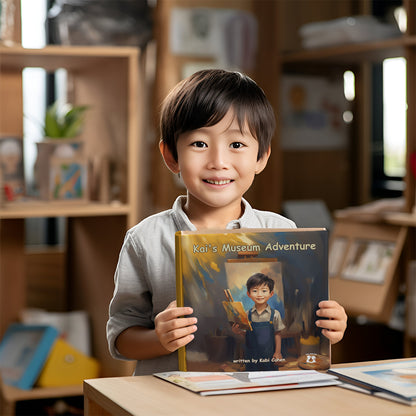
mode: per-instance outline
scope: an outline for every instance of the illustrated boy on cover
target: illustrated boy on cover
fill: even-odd
[[[277,364],[283,360],[281,352],[281,338],[280,333],[285,327],[279,311],[271,307],[268,303],[269,299],[273,297],[274,293],[274,280],[262,273],[257,273],[248,278],[246,284],[247,290],[247,294],[254,303],[253,307],[247,311],[248,318],[253,330],[242,331],[237,324],[233,325],[233,332],[240,336],[245,335],[245,359],[250,361],[245,366],[246,371],[257,371],[278,370]]]

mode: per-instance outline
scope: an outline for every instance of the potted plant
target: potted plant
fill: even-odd
[[[43,129],[45,138],[56,139],[62,139],[73,138],[79,136],[84,125],[85,119],[85,113],[89,106],[84,105],[74,106],[68,103],[59,107],[58,101],[57,101],[48,107],[46,111]]]
[[[52,201],[69,200],[82,200],[86,198],[86,183],[87,163],[83,151],[83,144],[80,135],[84,126],[86,111],[89,107],[85,105],[76,106],[69,104],[60,105],[56,102],[47,108],[43,126],[44,139],[37,143],[38,158],[35,165],[37,185],[41,199]]]

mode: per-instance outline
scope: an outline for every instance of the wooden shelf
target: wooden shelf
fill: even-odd
[[[280,57],[282,64],[286,65],[300,63],[312,63],[325,65],[330,64],[358,64],[366,61],[379,62],[387,58],[404,56],[406,52],[406,47],[416,47],[416,36],[403,36],[398,38],[371,42],[338,45],[329,47],[282,53]]]
[[[77,203],[53,202],[49,203],[45,202],[22,202],[20,203],[10,203],[0,208],[0,219],[12,219],[38,217],[72,217],[101,216],[107,216],[128,215],[130,211],[130,207],[126,204],[117,203],[109,204],[93,203],[75,204]]]
[[[109,163],[109,183],[100,183],[101,175],[99,170],[91,172],[95,188],[90,191],[95,197],[95,201],[43,201],[28,197],[19,201],[8,202],[3,200],[0,211],[0,338],[11,323],[20,320],[22,310],[28,306],[27,285],[28,272],[25,260],[25,219],[36,217],[67,217],[65,236],[65,261],[63,273],[69,289],[65,297],[65,307],[69,310],[83,310],[88,314],[91,325],[91,353],[100,363],[100,377],[132,374],[131,364],[116,360],[110,356],[105,339],[105,324],[107,319],[108,305],[114,290],[114,271],[116,267],[120,248],[127,230],[138,222],[144,211],[142,194],[144,189],[143,158],[146,144],[143,138],[142,120],[146,115],[144,100],[147,95],[144,69],[145,57],[138,48],[103,46],[50,46],[40,49],[28,49],[17,46],[9,47],[0,46],[0,101],[5,103],[0,114],[1,134],[23,137],[23,69],[30,67],[42,68],[48,72],[63,68],[67,73],[67,98],[69,103],[90,105],[82,135],[86,159],[99,167],[102,160]],[[21,401],[82,395],[82,385],[54,388],[36,388],[25,391],[0,383],[0,415],[14,415],[16,403]],[[118,202],[106,203],[109,197],[111,190],[111,199]]]
[[[406,226],[412,227],[416,227],[416,213],[396,213],[392,214],[387,214],[384,219],[387,223]]]
[[[22,135],[21,117],[22,105],[20,93],[13,93],[20,88],[23,68],[36,67],[51,72],[64,68],[68,74],[68,98],[71,102],[90,105],[90,109],[83,132],[86,156],[92,160],[102,158],[110,159],[116,166],[120,192],[116,197],[121,204],[90,203],[86,204],[43,203],[5,204],[0,209],[0,219],[8,219],[49,216],[53,217],[60,216],[77,217],[89,216],[126,215],[128,228],[136,224],[140,214],[138,193],[143,185],[139,169],[141,158],[141,125],[143,110],[140,89],[143,85],[141,72],[143,60],[139,49],[132,47],[104,46],[51,46],[38,49],[30,49],[19,46],[8,47],[0,46],[0,93],[5,95],[11,105],[4,108],[0,117],[1,133],[18,136]]]
[[[10,401],[16,402],[19,401],[40,399],[47,398],[53,398],[75,396],[83,396],[83,390],[82,385],[69,386],[57,387],[50,387],[44,388],[36,387],[32,389],[28,390],[24,390],[11,386],[7,385],[3,383],[2,388],[5,399],[6,398]]]
[[[0,390],[1,394],[0,407],[1,416],[11,416],[15,415],[16,406],[17,402],[23,401],[44,399],[83,396],[83,386],[81,385],[42,388],[36,387],[29,390],[24,390],[5,384],[0,379]]]
[[[70,70],[81,70],[92,65],[95,65],[101,61],[118,59],[126,59],[133,55],[139,57],[139,52],[137,48],[129,47],[123,47],[101,46],[96,47],[84,46],[47,46],[41,49],[32,49],[24,48],[19,46],[9,47],[0,46],[1,64],[2,69],[7,69],[20,70],[27,67],[41,67],[47,70],[52,71],[60,68],[64,68]]]

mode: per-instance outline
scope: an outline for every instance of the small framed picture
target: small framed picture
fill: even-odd
[[[52,347],[59,334],[58,330],[52,326],[42,325],[12,324],[7,330],[0,344],[0,369],[1,377],[4,383],[26,390],[31,389],[40,374]]]
[[[23,139],[20,137],[0,137],[0,169],[2,186],[6,201],[12,201],[23,197],[25,192],[24,170],[23,155]]]
[[[352,242],[342,274],[343,279],[347,279],[378,284],[384,284],[386,276],[389,270],[389,267],[393,259],[396,243],[394,242],[375,241],[368,239],[358,239]]]
[[[407,233],[407,227],[377,222],[364,222],[360,220],[348,219],[341,219],[336,221],[331,236],[329,247],[329,283],[331,298],[336,300],[352,315],[363,315],[380,322],[389,322],[393,307],[397,300],[399,285],[398,265]]]
[[[87,191],[86,190],[87,182],[86,178],[87,172],[87,167],[85,161],[82,157],[76,158],[61,158],[53,156],[50,160],[49,196],[49,201],[69,201],[73,200],[78,201],[86,200]]]

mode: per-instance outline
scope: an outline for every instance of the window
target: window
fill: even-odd
[[[384,174],[388,177],[403,177],[405,173],[406,141],[406,113],[407,109],[406,96],[406,62],[405,58],[399,57],[384,60],[383,65],[383,148]]]
[[[403,195],[404,185],[404,178],[406,171],[406,118],[407,114],[406,89],[406,60],[402,56],[397,58],[385,59],[382,63],[373,65],[372,76],[372,172],[371,189],[372,197],[378,198],[389,197],[397,197]],[[379,18],[389,20],[389,16],[394,18],[402,32],[406,32],[407,19],[400,0],[386,0],[382,2],[372,1],[373,14]]]
[[[404,180],[406,161],[406,112],[407,108],[406,99],[406,60],[401,58],[384,59],[384,63],[373,65],[373,118],[372,123],[373,127],[372,148],[372,197],[397,197],[402,195],[404,188]]]

